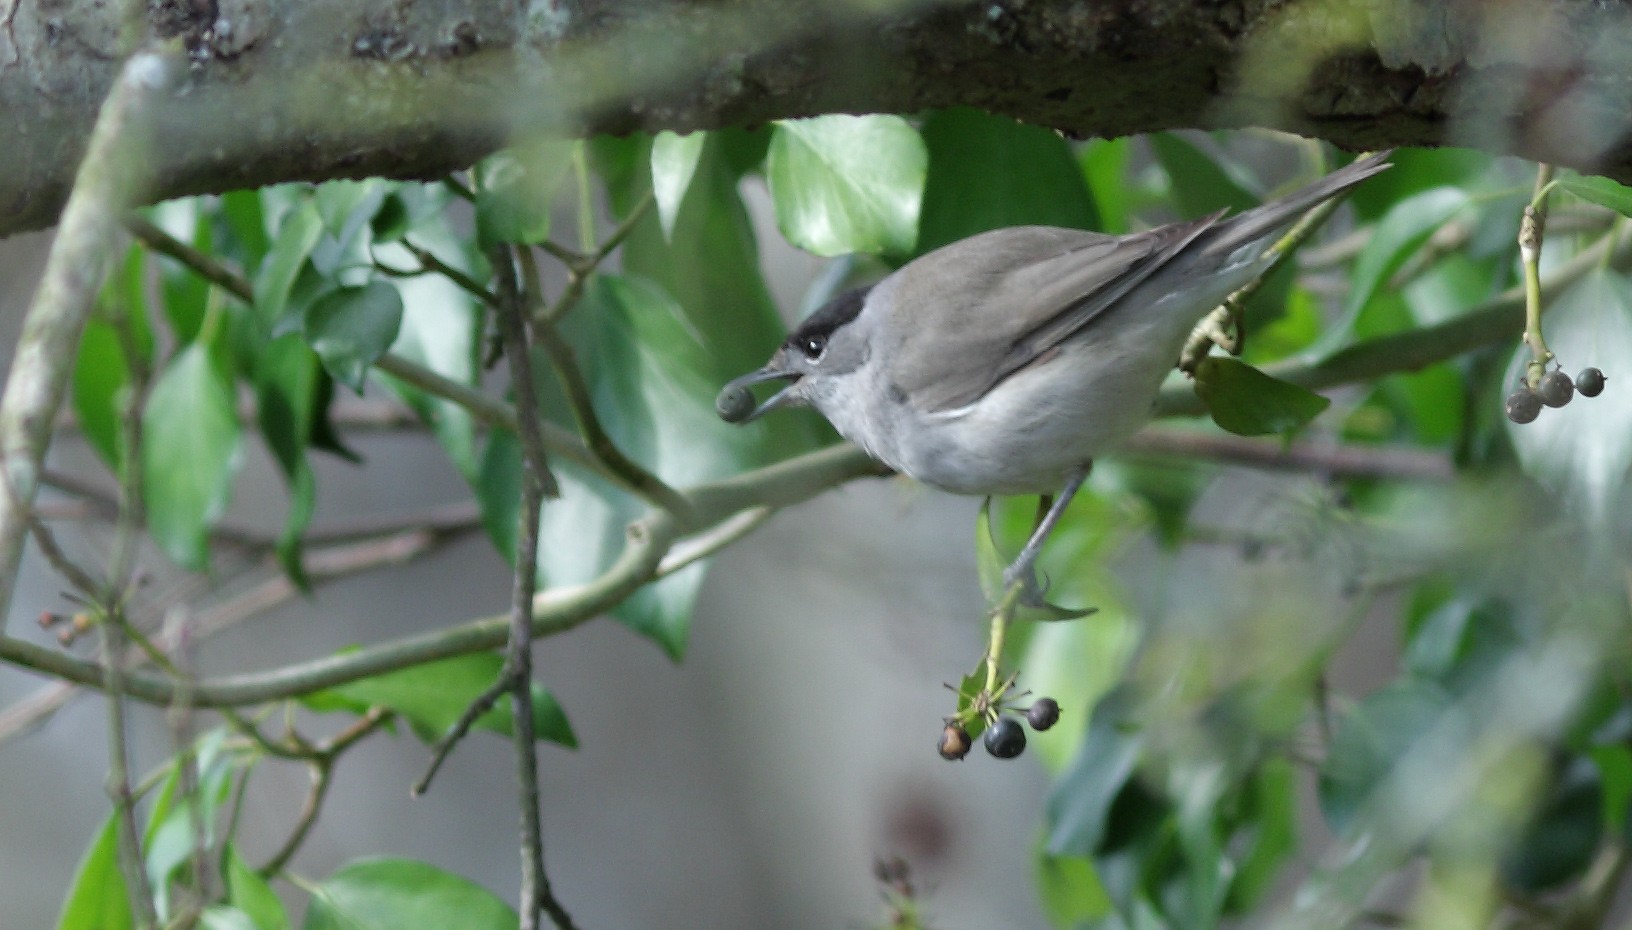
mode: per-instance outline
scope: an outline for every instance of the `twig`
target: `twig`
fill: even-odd
[[[572,348],[554,328],[551,318],[544,315],[534,315],[532,333],[549,358],[585,445],[607,470],[619,477],[619,482],[646,500],[674,514],[683,524],[690,525],[693,516],[689,502],[669,485],[625,455],[604,429],[594,408],[589,387]],[[529,307],[539,307],[540,300],[537,289],[539,281],[536,265],[526,250],[519,252]]]
[[[393,713],[380,708],[374,708],[347,728],[313,749],[307,760],[312,782],[295,825],[290,834],[266,863],[256,870],[262,877],[269,878],[279,874],[303,844],[317,820],[332,780],[333,767],[343,752],[393,719]]]
[[[1220,306],[1212,311],[1196,326],[1181,353],[1179,368],[1191,374],[1214,343],[1234,354],[1239,354],[1242,335],[1240,331],[1245,302],[1262,287],[1262,282],[1334,213],[1344,198],[1340,197],[1323,201],[1305,212],[1293,226],[1264,252],[1264,271],[1229,295]],[[1233,330],[1236,336],[1229,338],[1225,334]]]
[[[1448,456],[1411,447],[1371,446],[1303,441],[1284,443],[1274,440],[1255,439],[1222,433],[1153,425],[1145,428],[1121,445],[1118,455],[1151,455],[1214,460],[1230,464],[1260,468],[1318,472],[1341,477],[1375,477],[1424,481],[1449,481],[1455,477],[1454,467]]]
[[[314,586],[387,565],[402,564],[429,553],[471,528],[467,526],[438,532],[417,530],[378,540],[309,551],[307,555],[307,578]],[[302,593],[279,568],[271,567],[264,582],[197,614],[195,635],[202,640],[289,601]],[[25,733],[51,716],[80,691],[80,685],[67,681],[57,681],[0,711],[0,744]],[[146,653],[127,658],[127,668],[152,660]],[[158,644],[160,651],[174,645],[164,638]]]
[[[1542,310],[1540,270],[1540,256],[1546,225],[1548,196],[1553,170],[1551,164],[1538,164],[1533,196],[1530,202],[1524,207],[1517,239],[1520,253],[1525,301],[1525,325],[1523,337],[1532,354],[1532,360],[1526,365],[1526,382],[1533,391],[1545,373],[1546,364],[1554,358],[1548,349],[1542,334],[1540,318]]]
[[[546,306],[541,303],[534,308],[535,318],[550,323],[556,322],[576,305],[589,278],[604,260],[628,237],[655,202],[653,194],[649,190],[606,239],[597,247],[587,252],[577,252],[564,248],[549,240],[545,240],[540,247],[563,264],[568,272],[568,283],[553,303]]]
[[[170,57],[142,51],[127,60],[101,108],[81,162],[39,285],[23,326],[0,406],[0,467],[15,495],[0,495],[0,619],[8,615],[27,528],[27,512],[36,494],[39,472],[74,363],[76,347],[94,305],[106,260],[118,231],[117,218],[140,197],[148,179],[145,110],[150,99],[165,90],[176,67]]]
[[[469,621],[461,625],[397,639],[345,653],[266,671],[195,681],[191,688],[195,707],[241,706],[288,698],[429,661],[494,649],[507,641],[509,615]],[[793,505],[846,481],[866,475],[885,473],[854,446],[838,445],[687,490],[702,526],[711,526],[743,510]],[[577,627],[616,605],[653,579],[665,555],[685,534],[671,515],[656,510],[630,524],[623,550],[609,570],[585,584],[551,588],[536,595],[532,607],[533,638],[555,635]],[[60,679],[100,687],[105,679],[98,665],[14,637],[0,637],[0,660]],[[125,689],[130,698],[165,705],[175,700],[175,684],[164,676],[135,670],[126,677]]]
[[[1357,342],[1321,359],[1291,359],[1262,368],[1266,374],[1314,390],[1354,382],[1371,380],[1386,374],[1416,370],[1508,338],[1523,323],[1525,298],[1522,285],[1508,290],[1447,322]],[[1620,263],[1632,256],[1632,244],[1609,234],[1556,268],[1542,284],[1544,298],[1575,282],[1607,259]],[[1199,415],[1206,411],[1190,384],[1176,384],[1163,389],[1156,405],[1158,416]]]
[[[253,285],[248,279],[211,256],[176,238],[138,214],[126,214],[123,223],[132,236],[152,250],[176,260],[200,276],[226,290],[246,303],[254,303]]]
[[[541,910],[547,912],[559,930],[574,930],[573,921],[553,893],[545,870],[536,744],[531,693],[532,673],[532,607],[536,588],[539,521],[544,497],[559,493],[546,457],[529,357],[526,320],[527,306],[522,298],[509,248],[495,248],[492,257],[501,301],[498,323],[504,350],[511,366],[524,462],[522,492],[505,669],[501,679],[509,686],[512,702],[512,734],[517,760],[517,786],[521,820],[521,847],[520,930],[537,930]]]

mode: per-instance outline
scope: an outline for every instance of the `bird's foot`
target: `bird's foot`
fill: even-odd
[[[1019,602],[1021,606],[1032,608],[1044,608],[1050,606],[1046,599],[1049,582],[1045,574],[1040,578],[1032,560],[1021,559],[1012,564],[1004,570],[1003,577],[1004,590],[1008,590],[1019,586]]]

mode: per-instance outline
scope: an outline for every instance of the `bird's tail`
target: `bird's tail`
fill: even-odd
[[[1391,148],[1361,158],[1286,196],[1270,201],[1215,226],[1204,248],[1206,252],[1216,255],[1227,255],[1244,246],[1267,238],[1290,226],[1308,210],[1340,194],[1390,166],[1387,160],[1392,153]]]

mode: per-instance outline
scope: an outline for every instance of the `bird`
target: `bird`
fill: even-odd
[[[1034,566],[1043,544],[1091,469],[1093,460],[1133,434],[1151,418],[1160,387],[1200,319],[1273,264],[1266,252],[1304,213],[1389,167],[1387,151],[1362,158],[1282,197],[1227,218],[1226,211],[1124,235],[1036,225],[1001,228],[974,235],[918,256],[871,286],[849,290],[821,306],[791,332],[763,367],[728,382],[717,397],[717,413],[728,422],[747,423],[781,406],[813,406],[843,436],[896,472],[949,492],[976,495],[1038,494],[1054,498],[1004,578],[1006,584],[1022,584],[1027,602],[1043,602]],[[773,380],[788,384],[756,405],[750,387]]]

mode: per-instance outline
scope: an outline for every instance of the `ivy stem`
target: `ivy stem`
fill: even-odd
[[[1525,323],[1524,340],[1531,350],[1532,358],[1526,369],[1526,384],[1534,390],[1545,372],[1545,365],[1554,359],[1543,338],[1540,321],[1542,302],[1539,260],[1542,246],[1553,168],[1550,164],[1542,163],[1538,167],[1532,201],[1524,207],[1517,239],[1523,272],[1525,305]]]

